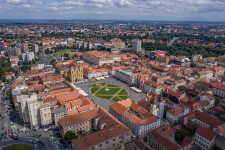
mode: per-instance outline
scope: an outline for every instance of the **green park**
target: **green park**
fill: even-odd
[[[30,145],[26,144],[15,144],[7,146],[6,146],[0,149],[3,150],[34,150],[34,147]]]
[[[116,102],[127,99],[128,98],[128,94],[126,90],[122,87],[117,85],[104,83],[95,83],[94,85],[93,83],[90,89],[90,92],[96,97],[107,100],[112,100]]]

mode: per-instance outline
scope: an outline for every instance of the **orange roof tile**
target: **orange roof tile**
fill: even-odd
[[[167,111],[167,112],[174,116],[176,116],[183,113],[184,111],[179,107],[174,107],[176,108],[172,108],[168,110]]]
[[[72,106],[73,107],[80,106],[82,104],[82,100],[80,99],[76,100],[70,102]]]

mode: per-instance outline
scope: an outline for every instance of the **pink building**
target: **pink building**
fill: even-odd
[[[164,51],[159,50],[155,50],[155,51],[146,52],[146,54],[145,55],[152,59],[156,59],[157,56],[165,56],[166,54],[166,52]]]
[[[191,109],[192,112],[196,110],[200,110],[202,107],[199,101],[196,100],[189,97],[185,97],[181,99],[180,102],[182,105],[186,106]]]

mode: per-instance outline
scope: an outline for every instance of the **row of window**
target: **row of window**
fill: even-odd
[[[199,139],[201,140],[199,141],[203,141],[208,144],[209,144],[208,140],[207,140],[204,138],[203,138],[200,136],[196,134],[195,136]]]
[[[193,144],[197,146],[195,147],[199,147],[197,148],[204,150],[209,148],[209,146],[202,143],[200,142],[202,141],[195,140],[197,141]]]

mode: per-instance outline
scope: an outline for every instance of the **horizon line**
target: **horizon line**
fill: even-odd
[[[187,22],[191,23],[189,22],[196,23],[225,23],[225,21],[200,21],[184,20],[178,20],[180,21],[174,20],[112,20],[108,19],[110,20],[102,19],[0,19],[0,22],[5,21],[97,21],[97,22],[101,21],[118,22],[179,22],[177,23],[182,22]]]

